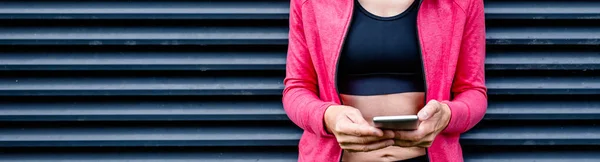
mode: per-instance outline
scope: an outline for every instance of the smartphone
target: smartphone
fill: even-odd
[[[375,127],[386,130],[416,130],[418,127],[419,123],[418,116],[416,115],[400,115],[398,116],[377,116],[373,118],[373,120]]]

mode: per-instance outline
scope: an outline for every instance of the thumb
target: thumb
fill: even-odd
[[[436,113],[439,112],[440,108],[440,104],[438,101],[434,100],[430,100],[418,113],[417,115],[418,115],[419,120],[423,121],[428,119]]]
[[[349,112],[351,113],[347,113],[347,117],[354,123],[358,124],[359,125],[369,125],[369,124],[364,118],[360,112]]]
[[[359,128],[366,131],[373,132],[368,134],[370,135],[379,136],[383,136],[383,131],[372,126],[367,122],[359,111],[355,112],[346,114],[349,119],[350,120],[358,126],[361,127]]]

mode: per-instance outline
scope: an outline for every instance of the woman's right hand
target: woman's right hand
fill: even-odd
[[[326,111],[324,117],[324,121],[328,131],[334,134],[342,149],[352,152],[366,152],[385,148],[394,144],[394,131],[383,131],[370,125],[363,117],[361,113],[358,109],[349,106],[337,105],[329,107]]]

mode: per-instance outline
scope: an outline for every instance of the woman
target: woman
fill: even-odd
[[[284,82],[283,103],[288,117],[304,131],[299,144],[299,161],[431,161],[436,162],[453,161],[463,161],[459,138],[460,134],[470,129],[482,119],[487,107],[486,87],[484,81],[485,35],[483,4],[481,0],[292,0],[290,11],[290,28],[286,75]],[[418,129],[410,131],[382,130],[374,127],[372,121],[373,116],[402,115],[417,114],[420,121]]]

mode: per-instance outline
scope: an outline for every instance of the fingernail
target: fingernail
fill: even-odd
[[[390,131],[387,131],[383,133],[387,136],[385,137],[393,138],[394,137],[394,133]]]
[[[426,119],[428,118],[428,114],[424,111],[422,112],[421,112],[418,114],[419,118]]]
[[[380,131],[375,128],[371,129],[373,130],[373,133],[379,136],[385,135],[384,134],[384,132]]]
[[[393,145],[395,142],[393,140],[389,140],[387,143],[387,145]]]

